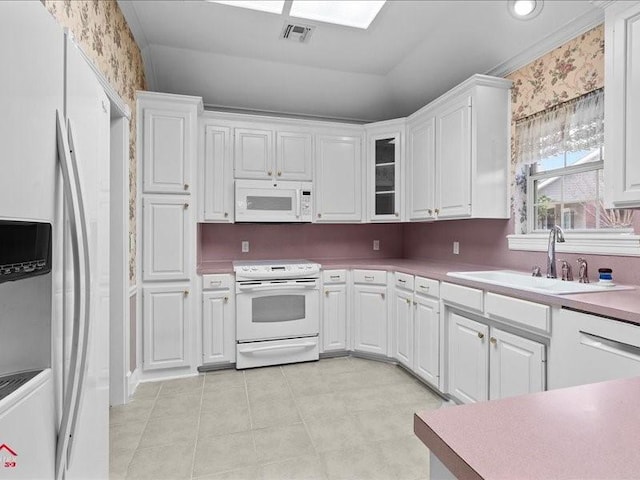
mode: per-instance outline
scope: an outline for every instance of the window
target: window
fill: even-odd
[[[520,120],[516,124],[516,147],[517,171],[523,172],[523,178],[517,184],[518,192],[526,203],[526,232],[509,236],[510,249],[541,250],[551,227],[557,224],[580,241],[572,242],[568,238],[563,250],[584,253],[615,253],[615,241],[601,251],[587,246],[590,241],[614,240],[622,235],[634,237],[632,224],[633,210],[606,208],[604,196],[604,165],[606,154],[603,147],[604,139],[604,92],[600,89],[573,100]]]

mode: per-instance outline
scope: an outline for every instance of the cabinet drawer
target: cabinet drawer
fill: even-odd
[[[224,274],[204,274],[203,277],[203,290],[224,289],[232,289],[234,283],[232,275]]]
[[[386,271],[372,270],[353,270],[353,277],[354,283],[367,284],[373,284],[386,285],[387,279],[386,280],[387,273]]]
[[[413,291],[414,287],[414,277],[415,276],[399,272],[395,272],[395,285],[396,287]]]
[[[491,316],[500,319],[506,320],[510,323],[517,324],[536,329],[545,332],[550,332],[550,307],[545,305],[488,292],[485,300],[486,312]]]
[[[426,278],[417,276],[415,278],[415,292],[420,294],[425,295],[436,297],[440,297],[440,282],[436,280]]]
[[[346,270],[326,270],[322,272],[323,284],[342,283],[346,283]]]
[[[467,307],[474,310],[481,312],[483,311],[483,291],[478,289],[443,282],[440,288],[441,297],[445,301]]]

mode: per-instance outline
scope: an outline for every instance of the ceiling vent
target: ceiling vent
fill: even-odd
[[[302,43],[308,43],[312,34],[315,29],[313,26],[297,24],[293,24],[287,23],[284,27],[281,34],[281,38],[286,40],[295,41]]]

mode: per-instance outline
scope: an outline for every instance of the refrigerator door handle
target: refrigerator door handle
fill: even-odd
[[[84,268],[82,273],[81,282],[84,287],[81,291],[84,308],[83,314],[79,317],[81,329],[83,333],[80,348],[77,388],[75,399],[75,405],[72,411],[72,418],[69,436],[69,444],[67,450],[67,466],[71,463],[71,456],[73,449],[73,444],[84,387],[84,383],[87,366],[91,313],[91,278],[89,244],[86,214],[79,173],[75,145],[73,139],[73,130],[70,121],[68,121],[68,132],[71,164],[74,174],[75,189],[77,194],[78,209],[83,260],[82,264]]]
[[[78,344],[80,336],[81,288],[81,283],[78,223],[78,207],[77,194],[72,176],[75,173],[71,164],[70,151],[67,139],[66,130],[62,120],[62,114],[56,110],[57,149],[62,175],[64,195],[69,213],[69,223],[71,232],[70,239],[73,262],[73,276],[74,280],[72,338],[69,370],[66,388],[63,388],[63,399],[61,423],[57,438],[55,475],[57,479],[62,479],[66,468],[67,452],[71,431],[71,423],[73,416],[72,409],[76,406],[75,398],[77,394]]]

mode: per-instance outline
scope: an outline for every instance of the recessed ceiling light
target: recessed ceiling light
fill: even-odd
[[[232,6],[266,12],[270,13],[281,14],[284,7],[285,0],[206,0],[210,2]]]
[[[543,0],[508,0],[508,9],[511,15],[520,20],[528,20],[537,16],[541,11],[543,4]]]
[[[367,29],[375,18],[387,0],[344,0],[340,1],[330,0],[293,0],[289,16],[358,28]]]

